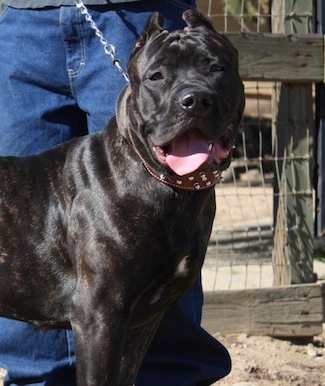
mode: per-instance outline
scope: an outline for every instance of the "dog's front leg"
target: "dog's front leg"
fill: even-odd
[[[124,340],[126,334],[127,324],[127,318],[113,305],[108,302],[104,304],[98,305],[98,296],[94,300],[91,295],[86,298],[80,294],[74,298],[74,301],[71,318],[71,325],[73,330],[75,343],[77,366],[77,386],[117,386],[119,376]]]
[[[154,336],[162,318],[163,314],[157,315],[154,319],[147,323],[138,327],[130,328],[127,333],[124,346],[124,352],[122,360],[122,364],[120,370],[120,376],[118,386],[129,386],[134,384],[137,374],[142,363],[143,359],[150,344]]]

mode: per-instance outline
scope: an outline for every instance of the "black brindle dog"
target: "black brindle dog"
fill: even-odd
[[[242,116],[244,103],[243,85],[239,77],[237,52],[227,39],[215,31],[207,18],[189,9],[183,15],[188,27],[170,33],[162,29],[162,19],[157,13],[152,16],[135,47],[128,66],[130,82],[119,95],[116,115],[103,132],[75,139],[36,156],[0,158],[0,312],[3,316],[29,322],[41,328],[72,328],[76,343],[78,385],[132,386],[144,354],[164,313],[193,283],[199,274],[205,255],[215,211],[214,186],[223,170],[229,165],[235,135]]]

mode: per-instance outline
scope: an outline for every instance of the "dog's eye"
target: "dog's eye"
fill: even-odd
[[[215,63],[211,65],[210,68],[210,72],[220,72],[224,71],[224,67],[216,63]]]
[[[157,72],[153,73],[153,74],[149,76],[149,78],[151,81],[155,81],[160,80],[164,78],[161,72]]]

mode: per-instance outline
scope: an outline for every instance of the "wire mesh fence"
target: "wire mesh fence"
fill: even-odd
[[[274,158],[272,154],[271,125],[271,101],[272,83],[260,84],[252,82],[246,85],[247,110],[242,127],[238,135],[233,161],[229,169],[223,175],[223,180],[216,188],[217,211],[203,272],[203,284],[205,290],[245,288],[254,287],[267,287],[272,286],[273,278],[272,258],[273,242],[273,224],[274,174],[273,170]]]
[[[211,19],[218,30],[224,32],[270,32],[271,24],[271,2],[268,0],[224,0],[223,1],[217,0],[200,0],[197,2],[200,10],[204,13]]]
[[[216,217],[203,271],[203,286],[205,290],[232,289],[272,286],[276,275],[281,276],[286,269],[290,272],[290,261],[286,260],[289,255],[283,252],[287,247],[287,236],[297,240],[296,247],[298,255],[303,264],[304,246],[300,245],[305,233],[306,238],[313,239],[313,235],[307,234],[305,226],[304,209],[295,212],[295,208],[304,205],[310,205],[313,190],[311,173],[313,132],[311,127],[302,142],[305,148],[296,154],[295,126],[300,114],[291,121],[287,119],[275,122],[272,107],[272,96],[277,92],[278,84],[271,82],[245,82],[246,106],[244,120],[238,137],[232,165],[224,175],[223,181],[216,187],[217,203]],[[210,17],[219,32],[256,32],[266,33],[271,31],[271,0],[254,0],[200,0],[198,4],[199,9]],[[311,13],[297,13],[294,9],[285,16],[290,23],[291,33],[295,32],[294,23],[290,21],[299,18],[306,19],[306,33],[311,32],[310,21],[312,17]],[[280,129],[287,133],[285,139],[287,145],[283,145],[283,136],[279,142],[278,135]],[[296,216],[287,220],[289,210]],[[273,21],[278,16],[273,10]],[[285,185],[282,178],[286,179]]]

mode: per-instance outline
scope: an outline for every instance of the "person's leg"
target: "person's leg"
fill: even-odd
[[[4,367],[8,372],[4,384],[6,386],[21,386],[25,385],[44,386],[75,386],[75,356],[72,332],[69,330],[52,330],[47,332],[43,332],[29,324],[5,318],[0,318],[0,367]]]
[[[21,11],[5,8],[0,20],[0,123],[0,155],[23,155],[37,153],[72,137],[86,133],[86,118],[77,107],[69,90],[69,82],[65,67],[65,51],[58,34],[52,31],[59,31],[58,14],[55,10],[49,11]],[[53,330],[45,333],[29,324],[0,317],[0,366],[9,370],[5,380],[5,386],[24,385],[75,386],[75,359],[72,332],[63,330]]]
[[[58,9],[46,10],[18,10],[4,6],[4,10],[0,20],[0,64],[1,68],[0,87],[0,134],[1,138],[0,147],[0,155],[23,155],[37,153],[59,143],[67,140],[74,136],[87,133],[86,119],[85,115],[80,113],[71,90],[66,68],[65,48],[61,38]]]

